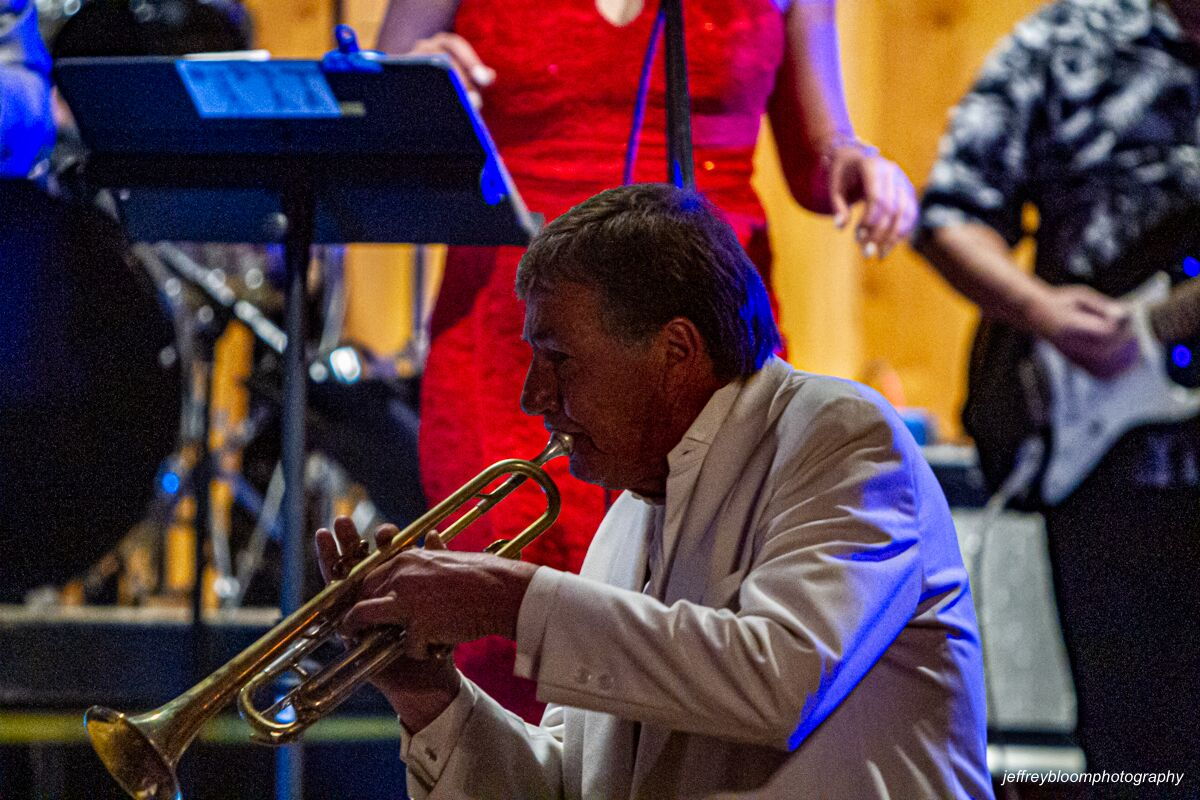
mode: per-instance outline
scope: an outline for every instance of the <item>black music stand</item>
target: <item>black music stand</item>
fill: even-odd
[[[434,57],[360,58],[332,61],[213,61],[162,58],[64,59],[55,65],[56,82],[74,114],[90,154],[83,172],[93,187],[111,189],[130,239],[284,244],[285,252],[285,346],[282,421],[284,493],[281,609],[285,615],[300,606],[304,567],[303,473],[305,390],[303,307],[310,248],[315,243],[385,242],[490,245],[526,245],[540,223],[524,206],[486,130],[446,60]],[[196,476],[198,554],[206,521],[207,467]],[[200,625],[199,590],[193,599],[194,624]]]

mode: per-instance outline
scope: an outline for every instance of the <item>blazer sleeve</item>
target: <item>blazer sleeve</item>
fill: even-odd
[[[793,750],[848,695],[915,614],[922,588],[919,548],[922,516],[909,458],[920,457],[898,418],[871,399],[847,392],[789,417],[800,422],[776,429],[776,456],[761,486],[766,498],[752,520],[717,519],[721,536],[748,536],[756,551],[747,573],[731,576],[728,607],[715,608],[681,600],[669,606],[648,596],[560,572],[541,641],[517,643],[530,654],[542,699],[719,738]],[[722,593],[711,586],[706,599]]]
[[[406,761],[408,790],[413,800],[460,800],[465,797],[481,800],[508,800],[519,797],[555,799],[562,796],[562,710],[551,706],[540,726],[531,725],[505,709],[471,682],[464,679],[463,688],[453,704],[425,729],[414,735],[402,734],[402,755]]]

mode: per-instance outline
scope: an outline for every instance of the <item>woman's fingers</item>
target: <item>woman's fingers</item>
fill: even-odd
[[[876,249],[876,255],[881,259],[888,254],[896,242],[903,202],[902,194],[898,185],[899,177],[893,165],[885,164],[881,178],[881,184],[885,199],[880,203],[881,211],[879,219],[872,231],[872,240]]]
[[[876,148],[856,140],[836,142],[829,147],[825,156],[828,160],[829,197],[835,226],[841,228],[850,222],[851,206],[862,205],[854,228],[855,238],[865,258],[883,257],[897,244],[910,234],[916,219],[917,209],[915,195],[910,181],[898,165],[880,155]]]
[[[483,88],[491,85],[494,81],[496,76],[494,70],[485,65],[473,47],[465,38],[453,33],[443,32],[432,37],[442,49],[455,61],[462,66],[472,82],[478,87]]]
[[[496,73],[482,61],[474,49],[467,40],[456,34],[448,32],[440,32],[429,38],[419,40],[410,52],[414,54],[435,55],[442,55],[446,56],[467,93],[469,100],[476,109],[482,108],[482,97],[481,90],[494,82]]]
[[[862,162],[862,181],[864,189],[864,208],[859,227],[862,232],[860,243],[863,254],[868,258],[877,257],[881,252],[885,230],[893,213],[891,176],[877,158],[869,158]]]

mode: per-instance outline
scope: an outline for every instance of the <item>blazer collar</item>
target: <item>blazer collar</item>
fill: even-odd
[[[744,473],[744,467],[784,406],[773,402],[781,386],[795,372],[789,364],[773,356],[759,371],[718,391],[696,420],[704,425],[693,425],[676,450],[681,452],[668,477],[665,517],[663,535],[667,583],[664,590],[656,594],[667,603],[683,598],[699,602],[710,579],[708,564],[723,564],[723,551],[737,549],[742,532],[718,532],[712,524],[727,495]]]

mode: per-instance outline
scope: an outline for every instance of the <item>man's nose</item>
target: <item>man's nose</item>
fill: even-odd
[[[529,416],[546,415],[557,409],[557,397],[556,390],[550,370],[538,364],[536,359],[531,363],[527,373],[520,399],[520,404],[523,412]]]

